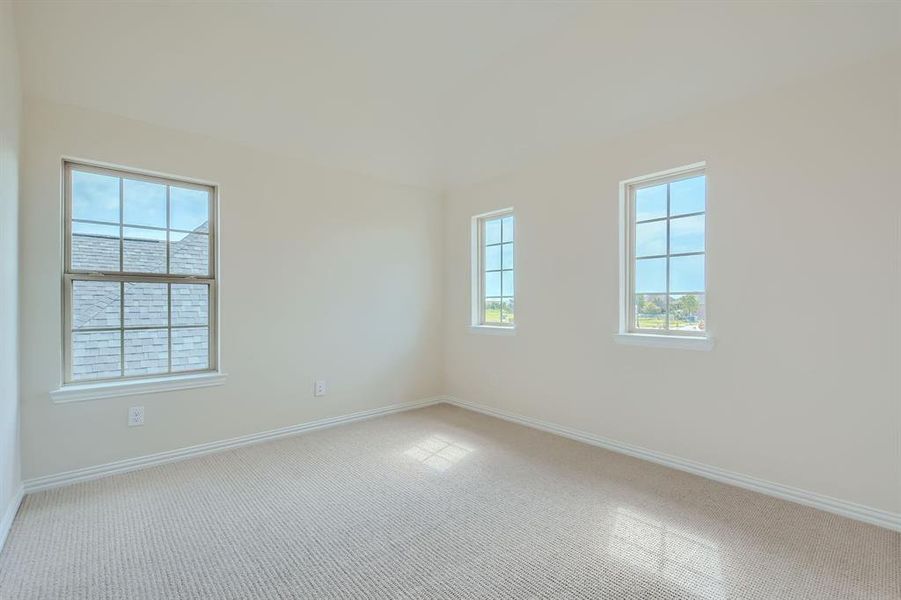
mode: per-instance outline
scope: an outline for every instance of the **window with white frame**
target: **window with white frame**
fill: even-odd
[[[515,217],[511,208],[473,217],[474,242],[473,255],[473,325],[480,326],[513,327],[515,323],[515,293],[514,289],[515,250]]]
[[[216,189],[211,186],[71,162],[64,163],[65,213],[64,317],[64,383],[136,379],[216,370]]]
[[[624,214],[626,221],[624,225],[624,287],[622,333],[644,333],[696,337],[706,337],[706,177],[703,163],[623,182]]]

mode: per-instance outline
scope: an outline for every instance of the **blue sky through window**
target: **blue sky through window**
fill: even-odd
[[[666,184],[651,187],[638,189],[636,192],[636,220],[641,221],[658,218],[667,217],[667,211]]]
[[[124,176],[119,176],[72,168],[71,173],[71,267],[79,271],[88,270],[166,273],[168,264],[170,273],[208,274],[209,260],[209,224],[211,196],[208,190],[176,185]],[[170,222],[175,229],[166,230]]]
[[[193,231],[208,223],[210,200],[208,192],[203,190],[170,186],[169,224],[167,224],[166,185],[142,180],[122,178],[122,223],[126,226],[170,228],[186,231]],[[95,221],[113,224],[120,224],[119,178],[87,171],[72,170],[72,218],[77,221]],[[81,223],[77,233],[106,235],[110,232],[103,226]]]
[[[689,217],[675,218],[670,221],[670,253],[673,254],[693,252],[704,252],[704,246],[705,215],[696,215]]]
[[[705,287],[704,284],[704,255],[689,255],[689,256],[670,257],[670,290],[672,293],[681,292],[703,292]]]
[[[124,215],[124,225],[137,225],[166,228],[166,186],[159,184],[136,180],[125,179],[123,183]]]
[[[113,223],[119,223],[119,178],[83,171],[73,171],[72,176],[72,206],[73,218],[77,219],[99,221]]]
[[[192,231],[209,221],[209,195],[206,191],[172,186],[170,190],[171,207],[170,224],[171,228],[181,230]]]
[[[666,293],[666,258],[649,259],[638,260],[636,264],[635,283],[636,293]]]
[[[501,242],[501,219],[496,219],[485,222],[485,244],[496,244]]]
[[[705,206],[706,176],[700,176],[673,182],[670,185],[670,214],[675,215],[686,214],[705,211]]]
[[[636,225],[636,257],[662,255],[666,254],[666,220],[643,223]]]

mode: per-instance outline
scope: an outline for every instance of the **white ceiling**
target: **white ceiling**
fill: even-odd
[[[723,3],[400,2],[258,3],[84,2],[19,2],[16,15],[25,94],[239,142],[399,182],[440,189],[463,186],[506,171],[571,142],[602,139],[771,87],[788,80],[848,64],[897,48],[901,35],[901,4]]]

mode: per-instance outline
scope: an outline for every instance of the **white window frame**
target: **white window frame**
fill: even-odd
[[[51,398],[58,402],[76,401],[217,385],[223,384],[225,376],[220,370],[218,316],[219,279],[218,274],[218,222],[219,200],[218,186],[213,183],[138,170],[121,166],[64,158],[62,162],[63,192],[62,297],[62,360],[61,387],[51,392]],[[134,282],[208,284],[209,293],[208,328],[209,365],[204,369],[147,375],[123,375],[112,378],[72,380],[72,286],[74,280],[83,281]],[[141,273],[73,269],[71,252],[72,230],[72,174],[74,170],[207,191],[210,199],[208,227],[209,255],[209,276]],[[123,187],[120,182],[120,268],[122,264],[122,229],[121,216]],[[171,343],[172,318],[170,298],[168,331]],[[119,323],[119,329],[124,331],[125,321]],[[124,297],[119,298],[124,311]]]
[[[473,216],[471,220],[471,238],[472,242],[471,257],[472,292],[471,325],[472,330],[477,332],[506,334],[515,332],[516,326],[515,315],[513,323],[497,323],[484,321],[485,308],[484,304],[485,300],[483,290],[485,277],[484,238],[485,222],[509,216],[514,216],[514,233],[516,229],[515,212],[513,206]],[[518,234],[515,232],[513,242],[513,265],[514,289],[518,288],[517,274],[518,258],[517,260]],[[515,306],[517,293],[513,295]]]
[[[622,344],[698,350],[710,350],[713,346],[713,338],[710,331],[709,288],[707,263],[708,243],[707,245],[709,202],[705,202],[704,252],[705,276],[704,288],[705,316],[705,330],[700,332],[677,330],[658,330],[640,329],[635,326],[633,298],[635,261],[634,244],[636,223],[635,214],[635,192],[639,189],[677,181],[706,174],[706,161],[692,164],[621,181],[619,187],[620,209],[620,278],[619,282],[620,298],[619,325],[615,340]],[[667,287],[669,280],[669,265],[667,261]],[[666,289],[667,301],[670,292]],[[670,256],[668,247],[666,257]],[[667,214],[667,224],[670,218]]]

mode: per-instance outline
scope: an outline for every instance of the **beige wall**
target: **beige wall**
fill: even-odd
[[[18,363],[18,271],[19,142],[21,102],[16,40],[13,24],[12,4],[0,1],[0,518],[2,518],[10,502],[17,494],[21,485],[19,439]]]
[[[901,512],[899,345],[901,330],[899,275],[901,204],[897,180],[901,171],[898,73],[901,65],[897,58],[868,64],[601,145],[580,148],[481,185],[451,193],[446,204],[446,387],[453,396],[741,473],[889,511]],[[708,161],[709,323],[717,344],[710,353],[615,345],[618,313],[618,181],[703,160]],[[517,211],[517,333],[511,337],[470,333],[470,216],[511,205]]]
[[[442,391],[441,328],[442,284],[442,206],[438,195],[124,119],[30,99],[26,100],[22,219],[22,357],[21,367],[23,470],[26,479],[382,406],[434,396]],[[221,364],[228,377],[225,386],[55,405],[47,394],[60,383],[60,159],[64,156],[107,162],[220,183]],[[133,405],[146,406],[145,427],[126,427],[127,408]],[[312,398],[314,378],[328,380],[328,396]]]

